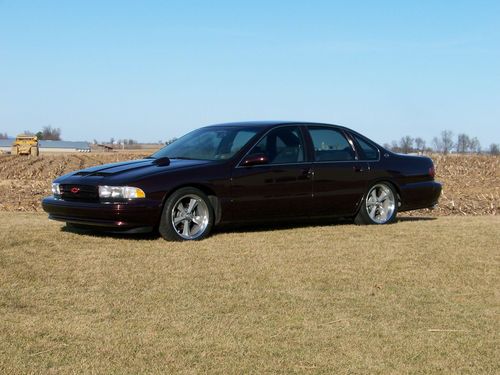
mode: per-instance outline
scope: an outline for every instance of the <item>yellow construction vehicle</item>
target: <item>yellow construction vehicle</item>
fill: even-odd
[[[22,134],[23,135],[18,135],[12,145],[12,150],[11,155],[26,155],[37,156],[39,155],[39,151],[38,138],[35,136],[26,135]]]

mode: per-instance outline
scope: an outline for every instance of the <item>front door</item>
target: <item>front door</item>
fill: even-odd
[[[268,163],[246,167],[239,165],[232,172],[232,191],[231,212],[232,221],[257,221],[301,217],[308,216],[312,201],[312,178],[311,163],[306,161],[305,143],[300,126],[282,126],[271,130],[254,146],[247,156],[262,154],[266,156]]]

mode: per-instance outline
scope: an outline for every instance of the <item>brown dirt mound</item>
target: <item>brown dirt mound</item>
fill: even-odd
[[[41,198],[51,194],[51,181],[57,177],[72,171],[96,165],[140,158],[144,156],[137,153],[96,153],[94,154],[66,154],[44,155],[37,158],[10,155],[0,156],[0,195],[2,199],[0,203],[0,211],[41,211]]]
[[[432,155],[436,170],[436,179],[444,184],[438,207],[431,214],[445,216],[450,215],[497,215],[500,211],[500,157],[487,155]],[[413,215],[429,214],[430,210],[420,210],[409,213]]]
[[[6,155],[0,156],[0,211],[41,211],[41,199],[45,196],[50,195],[50,185],[52,180],[61,175],[79,169],[102,164],[139,158],[147,154],[121,153],[69,154],[44,155],[37,158]],[[444,187],[439,207],[433,211],[431,215],[495,215],[499,213],[500,207],[500,157],[477,155],[433,155],[437,175],[436,179],[442,182]],[[429,215],[430,210],[420,210],[409,213],[409,215]]]

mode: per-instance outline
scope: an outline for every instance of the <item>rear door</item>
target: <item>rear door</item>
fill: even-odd
[[[352,142],[343,130],[335,127],[314,125],[307,127],[313,150],[313,163],[312,167],[314,175],[313,182],[313,191],[312,216],[347,216],[354,215],[365,191],[367,183],[367,172],[369,168],[368,163],[364,161],[359,161]]]
[[[304,137],[304,129],[299,126],[280,126],[269,131],[249,152],[247,156],[263,154],[267,157],[268,163],[263,165],[245,166],[238,165],[232,172],[232,200],[231,205],[232,221],[257,221],[261,220],[290,218],[307,216],[310,211],[312,200],[312,177],[311,164],[307,159]]]

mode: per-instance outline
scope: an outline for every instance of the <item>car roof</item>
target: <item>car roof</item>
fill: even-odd
[[[213,124],[206,127],[234,127],[246,126],[261,127],[271,127],[279,125],[284,125],[301,124],[312,125],[333,126],[350,130],[340,125],[323,123],[304,121],[279,120],[271,120],[269,121],[249,121],[233,122]]]
[[[242,127],[244,126],[261,127],[264,129],[269,129],[275,126],[288,125],[301,125],[324,126],[328,126],[333,127],[347,131],[354,135],[359,136],[364,139],[374,144],[381,149],[385,149],[377,143],[356,131],[341,125],[325,123],[306,121],[279,120],[278,120],[273,120],[269,121],[248,121],[234,122],[215,124],[209,125],[205,127]]]

